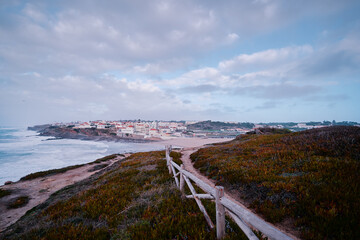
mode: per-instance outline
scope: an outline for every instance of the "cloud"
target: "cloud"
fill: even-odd
[[[303,2],[295,7],[285,1],[229,1],[225,4],[214,1],[193,1],[187,0],[180,3],[171,0],[141,1],[120,2],[116,1],[109,1],[100,4],[96,1],[79,1],[75,2],[66,0],[59,3],[40,1],[24,2],[2,4],[2,16],[0,32],[2,45],[0,49],[0,54],[6,59],[5,66],[17,71],[43,71],[44,65],[53,72],[92,73],[113,70],[127,70],[131,66],[144,62],[143,66],[154,66],[154,61],[166,61],[170,59],[176,59],[191,58],[213,49],[225,43],[231,43],[239,39],[248,38],[254,34],[273,29],[277,29],[280,25],[289,24],[310,12],[319,13],[312,9],[321,9],[321,14],[326,14],[347,4],[339,1],[327,1],[325,9],[322,1],[315,3],[308,1]],[[149,73],[158,72],[156,68]]]
[[[339,75],[349,73],[359,72],[360,60],[360,35],[356,34],[356,35],[351,34],[342,39],[340,42],[330,45],[318,50],[316,53],[305,59],[299,62],[295,68],[291,72],[291,74],[300,76],[305,77],[309,77],[316,78],[330,76],[335,74]]]
[[[207,93],[219,90],[221,90],[220,88],[213,85],[208,84],[204,84],[204,85],[191,86],[185,87],[179,89],[178,92],[183,93],[189,94],[190,93],[196,93],[194,94],[201,93]]]
[[[80,119],[148,117],[146,118],[186,118],[193,119],[219,115],[238,110],[236,103],[256,100],[280,103],[288,99],[321,101],[320,96],[331,96],[326,90],[331,81],[336,84],[356,78],[360,62],[359,37],[358,30],[351,26],[347,37],[342,33],[336,38],[328,39],[320,46],[316,45],[316,37],[308,35],[301,40],[281,46],[275,41],[247,49],[256,38],[267,42],[270,35],[281,38],[288,27],[298,28],[303,22],[335,19],[342,10],[355,5],[355,1],[339,1],[335,0],[305,1],[295,4],[284,0],[220,1],[187,0],[121,1],[112,0],[100,3],[93,0],[69,1],[71,0],[55,1],[34,0],[30,1],[2,1],[0,5],[0,120],[13,121],[49,121],[53,119],[75,120]],[[321,33],[333,30],[321,29]],[[209,105],[217,102],[221,105]],[[343,74],[350,74],[347,79]]]
[[[239,91],[241,95],[241,92],[245,91],[245,93],[258,98],[269,99],[285,99],[298,98],[302,98],[306,96],[310,96],[321,91],[321,87],[317,86],[308,85],[304,86],[299,86],[288,84],[284,83],[286,84],[276,84],[268,86],[262,86],[252,87],[235,90],[235,94],[238,90]]]
[[[345,94],[329,94],[325,95],[316,95],[307,97],[303,100],[309,101],[313,101],[330,102],[335,102],[347,100],[349,99],[349,96]]]
[[[242,54],[235,57],[229,60],[221,61],[218,66],[221,71],[229,72],[230,71],[242,71],[246,69],[253,68],[265,68],[282,64],[288,63],[289,61],[293,61],[306,56],[310,55],[313,51],[312,47],[308,45],[302,46],[296,46],[288,47],[277,49],[269,49],[264,51],[258,52],[251,54]]]
[[[265,102],[264,102],[260,105],[257,106],[253,109],[257,110],[255,109],[260,110],[266,110],[276,108],[278,106],[278,102],[274,101],[267,101]]]

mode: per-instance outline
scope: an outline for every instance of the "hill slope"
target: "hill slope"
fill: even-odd
[[[148,153],[137,153],[124,160],[115,163],[107,169],[97,173],[85,180],[65,188],[53,194],[46,202],[31,210],[16,223],[7,229],[2,235],[0,239],[216,239],[216,232],[208,227],[203,215],[198,208],[194,200],[184,198],[176,187],[173,178],[168,173],[164,156],[164,152],[150,152]],[[244,236],[233,222],[228,222],[227,229],[227,239],[240,239]],[[214,203],[207,201],[203,202],[214,221],[215,212]],[[180,157],[179,153],[172,153],[172,157],[178,162]]]
[[[260,135],[248,135],[237,139],[231,142],[199,150],[191,156],[195,166],[204,174],[216,180],[218,185],[223,185],[229,191],[234,192],[246,201],[248,205],[263,215],[271,222],[292,221],[295,228],[299,229],[304,239],[360,239],[360,175],[360,127],[329,127],[288,134]]]

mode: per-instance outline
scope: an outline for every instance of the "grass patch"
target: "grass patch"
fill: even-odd
[[[330,127],[305,131],[296,133],[265,135],[248,135],[235,140],[227,144],[201,149],[191,156],[195,166],[204,174],[217,181],[217,185],[223,185],[229,190],[235,191],[243,198],[258,212],[264,215],[267,220],[273,222],[280,222],[286,218],[292,218],[301,232],[304,239],[360,239],[360,222],[358,216],[360,216],[360,174],[360,127]]]
[[[29,201],[30,200],[28,196],[22,196],[18,197],[10,202],[7,207],[8,207],[8,209],[20,208],[21,207],[26,206]]]
[[[34,173],[32,173],[21,178],[20,181],[32,180],[37,178],[44,177],[57,174],[62,173],[87,165],[87,164],[78,164],[80,165],[75,165],[57,169],[53,169],[45,171],[41,171]],[[121,154],[111,154],[113,155],[106,156],[102,158],[96,160],[88,164],[94,164],[103,162],[108,161],[117,157],[118,156],[125,156]],[[94,170],[95,171],[99,169]]]
[[[6,189],[0,189],[0,198],[7,196],[11,194],[11,191]]]
[[[92,162],[91,163],[91,164],[105,162],[103,161],[108,161],[113,159],[119,156],[125,157],[125,155],[121,154],[111,154],[113,155],[109,155],[102,158],[100,158]]]
[[[32,180],[37,178],[44,177],[56,174],[63,173],[67,171],[81,167],[87,164],[81,164],[79,165],[75,165],[58,169],[54,169],[45,171],[41,171],[34,173],[29,174],[21,178],[20,181]]]
[[[91,172],[99,170],[104,168],[108,166],[110,164],[98,164],[100,165],[95,165],[95,166],[88,170],[88,172]]]

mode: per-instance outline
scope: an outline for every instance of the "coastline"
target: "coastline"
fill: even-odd
[[[116,162],[121,160],[131,155],[126,153],[124,157],[119,156],[110,160],[93,164],[90,162],[74,169],[71,169],[63,173],[57,173],[29,180],[18,181],[8,185],[4,185],[0,186],[0,190],[11,190],[13,194],[0,198],[0,210],[2,213],[0,217],[0,233],[23,216],[26,212],[47,200],[50,195],[63,188],[90,177],[94,174],[107,168]],[[218,143],[232,140],[231,139],[217,138],[173,138],[164,140],[151,142],[148,144],[163,144],[165,149],[165,145],[171,145],[182,148],[187,149],[199,148],[208,144]],[[18,208],[8,209],[9,202],[22,195],[29,196],[29,201],[25,206]],[[107,166],[94,170],[96,166],[102,164]]]
[[[122,137],[118,136],[112,132],[108,129],[94,129],[90,128],[86,129],[75,129],[64,127],[59,127],[48,125],[38,125],[40,126],[28,127],[28,130],[37,132],[38,136],[54,137],[54,139],[49,139],[47,140],[67,139],[71,139],[95,141],[121,142],[145,143],[160,140],[156,138],[144,138],[140,136],[136,135],[129,135],[129,137]]]

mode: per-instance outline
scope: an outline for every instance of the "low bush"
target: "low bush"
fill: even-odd
[[[11,191],[6,189],[0,189],[0,198],[4,197],[11,194]]]
[[[67,171],[81,167],[85,165],[86,164],[82,164],[78,165],[75,165],[58,169],[53,169],[45,171],[41,171],[34,173],[29,174],[21,178],[20,181],[24,181],[31,180],[42,177],[44,177],[56,174],[63,173]]]
[[[19,208],[25,206],[29,201],[30,200],[28,196],[21,196],[14,199],[15,200],[10,201],[7,207],[9,208],[7,209]]]

